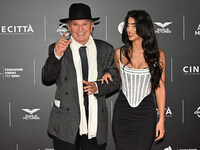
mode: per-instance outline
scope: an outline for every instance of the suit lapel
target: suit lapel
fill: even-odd
[[[67,66],[68,68],[66,72],[65,70],[65,74],[68,74],[70,71],[70,75],[73,77],[71,81],[68,82],[71,82],[71,88],[72,88],[77,91],[74,91],[74,93],[78,93],[76,95],[77,98],[75,100],[79,108],[79,104],[78,91],[77,80],[77,76],[75,67],[73,59],[72,51],[70,47],[70,44],[65,52],[63,62],[63,66]]]
[[[103,65],[102,64],[103,58],[101,44],[96,40],[94,40],[96,45],[97,51],[97,66],[98,76],[98,80],[102,75]]]

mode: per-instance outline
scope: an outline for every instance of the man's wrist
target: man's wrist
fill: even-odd
[[[94,94],[99,94],[98,86],[96,82],[94,82],[96,86],[97,90]]]
[[[60,60],[64,53],[60,54],[56,53],[55,47],[54,49],[54,54],[57,59]]]

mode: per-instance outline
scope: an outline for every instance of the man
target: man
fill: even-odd
[[[92,18],[91,14],[90,7],[81,3],[75,3],[70,6],[69,13],[69,18],[61,19],[60,22],[67,23],[67,26],[71,34],[71,38],[68,40],[65,39],[65,34],[55,43],[49,46],[49,56],[47,59],[42,71],[42,80],[45,85],[51,85],[56,83],[57,87],[54,103],[51,111],[48,129],[49,134],[53,136],[53,142],[55,150],[79,150],[81,147],[81,150],[105,150],[107,134],[107,110],[106,106],[105,95],[119,88],[119,84],[120,84],[118,72],[114,64],[113,55],[114,47],[103,41],[94,39],[91,35],[94,24],[100,18]],[[105,72],[109,72],[114,80],[108,84],[101,84],[101,82],[97,80],[103,76]]]

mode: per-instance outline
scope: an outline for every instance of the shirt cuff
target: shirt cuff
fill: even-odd
[[[93,94],[99,94],[98,87],[97,83],[95,82],[94,82],[97,88],[97,91]]]
[[[55,51],[55,47],[54,49],[54,53],[55,57],[59,60],[61,59],[64,53],[60,56],[57,56]]]

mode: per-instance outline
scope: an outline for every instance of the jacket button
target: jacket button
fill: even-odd
[[[71,109],[67,108],[68,111]]]
[[[67,95],[68,95],[68,92],[64,93]]]
[[[101,111],[104,112],[104,110]]]
[[[65,80],[67,80],[67,77],[65,77]]]

